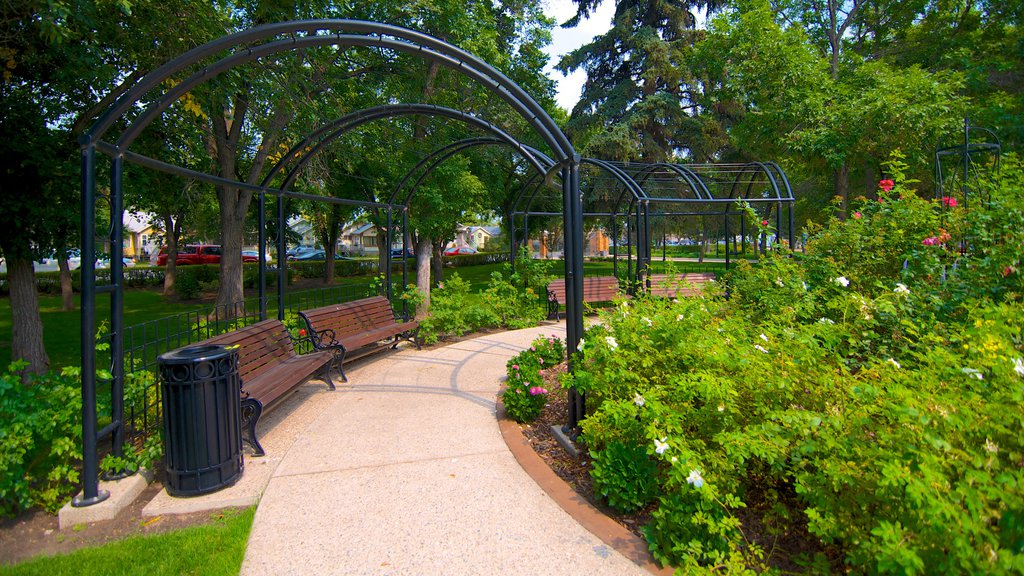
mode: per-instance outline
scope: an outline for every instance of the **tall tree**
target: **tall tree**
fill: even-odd
[[[716,132],[702,128],[698,105],[700,82],[691,72],[690,52],[699,35],[696,29],[696,9],[715,10],[719,5],[716,1],[617,0],[611,30],[564,57],[557,67],[565,74],[583,68],[588,73],[581,99],[572,112],[567,127],[572,134],[584,138],[586,151],[591,154],[625,161],[633,159],[656,162],[671,158],[678,150],[702,157],[717,146],[705,141]],[[574,27],[600,5],[603,0],[575,0],[578,7],[577,15],[562,26]]]

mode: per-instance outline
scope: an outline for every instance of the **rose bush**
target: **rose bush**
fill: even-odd
[[[894,182],[879,194],[883,202],[860,200],[860,219],[834,220],[813,231],[802,258],[773,253],[754,266],[742,264],[729,277],[730,300],[713,293],[685,300],[638,299],[601,312],[601,322],[587,329],[571,383],[587,394],[588,417],[582,422],[582,436],[597,462],[603,459],[600,485],[610,503],[657,501],[646,535],[655,558],[688,570],[771,571],[778,566],[803,566],[807,572],[848,571],[863,573],[1020,573],[1024,568],[1024,291],[1018,272],[1024,241],[1024,173],[1012,158],[989,188],[989,202],[924,201],[908,188],[896,163],[889,166]],[[646,472],[656,485],[641,492],[629,479],[643,463],[640,453],[655,465]],[[776,540],[801,539],[800,549],[783,552]]]

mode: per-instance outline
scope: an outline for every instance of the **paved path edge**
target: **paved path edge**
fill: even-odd
[[[525,472],[567,513],[586,529],[621,554],[650,573],[662,576],[673,575],[673,567],[660,567],[649,552],[646,542],[607,516],[580,495],[555,473],[536,452],[524,436],[518,423],[507,417],[499,394],[496,403],[498,424],[502,437],[508,448]]]

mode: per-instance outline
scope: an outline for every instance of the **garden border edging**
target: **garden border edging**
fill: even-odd
[[[518,423],[507,417],[499,395],[496,401],[496,414],[501,435],[507,446],[525,472],[564,510],[582,526],[605,543],[636,564],[651,573],[663,576],[671,575],[675,571],[670,567],[660,567],[649,552],[646,542],[607,516],[580,495],[552,471],[546,463],[534,450],[523,434]]]

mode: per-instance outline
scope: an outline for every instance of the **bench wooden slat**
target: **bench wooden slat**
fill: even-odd
[[[197,344],[212,344],[238,347],[239,373],[243,398],[243,422],[249,431],[247,440],[252,446],[257,457],[266,454],[256,438],[256,424],[264,411],[274,406],[290,392],[306,381],[318,371],[325,370],[324,377],[330,388],[335,389],[330,377],[330,370],[333,358],[330,353],[319,351],[304,355],[298,355],[290,334],[285,326],[277,319],[268,319],[206,340]]]
[[[670,298],[695,296],[701,294],[706,283],[715,280],[716,276],[712,273],[686,273],[677,275],[661,274],[650,275],[650,287],[649,291],[651,295]]]
[[[596,277],[583,277],[583,301],[588,303],[609,302],[620,296],[619,281],[615,276],[600,276]],[[559,307],[565,303],[567,298],[566,280],[563,278],[554,280],[548,284],[549,318],[559,319]]]
[[[382,296],[375,296],[355,301],[321,307],[315,309],[300,311],[300,316],[305,320],[317,349],[329,351],[337,356],[335,363],[345,379],[343,363],[346,358],[351,358],[352,354],[361,355],[379,348],[378,343],[388,339],[393,339],[396,346],[399,338],[410,340],[419,348],[419,343],[415,341],[419,326],[418,322],[400,322],[395,319],[395,314],[388,299]]]

